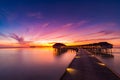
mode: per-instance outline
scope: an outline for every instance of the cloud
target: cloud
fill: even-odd
[[[43,15],[39,12],[31,12],[26,15],[29,17],[33,17],[39,19],[43,18]]]
[[[71,27],[73,24],[72,23],[68,23],[62,26],[61,27],[62,29]]]
[[[31,41],[26,41],[25,42],[24,37],[21,37],[14,33],[12,33],[8,36],[11,37],[13,39],[14,39],[20,44],[27,44],[33,42]]]
[[[94,26],[96,30],[98,29],[101,30],[99,29],[105,30],[109,29],[110,30],[116,30],[116,28],[117,24],[115,23],[101,23],[103,24],[98,24],[94,25]]]
[[[81,26],[88,23],[88,21],[84,20],[83,20],[79,22],[78,21],[77,26]]]
[[[8,36],[0,32],[0,36],[4,37],[8,37]]]
[[[49,23],[46,23],[41,26],[43,28],[44,28],[48,27]]]
[[[45,39],[54,39],[66,37],[67,39],[68,36],[72,36],[76,34],[74,33],[78,33],[76,32],[77,31],[73,32],[75,28],[77,28],[81,26],[82,26],[88,22],[88,21],[83,20],[81,21],[80,21],[76,23],[72,23],[72,22],[61,25],[58,25],[60,26],[53,28],[55,29],[50,30],[52,29],[47,30],[45,29],[46,27],[47,26],[52,24],[48,23],[50,24],[46,23],[41,26],[45,26],[44,30],[46,30],[46,32],[44,33],[40,33],[42,34],[37,35],[36,40],[38,36],[39,40],[40,38]],[[39,33],[42,31],[37,32]],[[47,28],[49,28],[48,26]],[[48,31],[48,32],[47,33],[47,31]],[[64,35],[64,36],[63,37],[63,35]]]
[[[63,33],[70,29],[71,26],[72,28],[72,23],[69,23],[65,24],[54,29],[53,30],[49,29],[47,33],[47,31],[44,33],[39,35],[38,37],[41,38],[45,38],[46,37],[47,38],[54,35]],[[48,24],[45,24],[45,26],[48,26]],[[43,24],[43,26],[44,26],[44,25]],[[44,30],[45,30],[45,29],[44,28]]]
[[[103,36],[106,35],[104,36],[109,35],[115,33],[115,31],[102,30],[101,31],[95,32],[88,34],[86,35],[97,36]]]
[[[113,33],[113,31],[106,31],[102,30],[104,31],[100,31],[95,34],[104,34],[105,35]]]
[[[76,42],[80,42],[93,41],[100,41],[109,40],[120,39],[120,37],[113,37],[111,38],[104,38],[92,39],[80,40],[74,41],[76,44]]]
[[[11,33],[10,36],[12,38],[19,42],[21,44],[23,44],[25,42],[23,37],[20,37],[14,33]]]
[[[67,37],[70,35],[68,34],[64,35],[62,35],[55,37],[52,38],[55,39]]]
[[[84,38],[88,37],[91,38],[99,37],[106,36],[106,35],[108,36],[112,36],[116,35],[114,36],[119,35],[119,34],[120,33],[116,32],[117,28],[118,27],[114,25],[118,25],[114,23],[104,23],[102,24],[98,24],[92,25],[94,24],[88,25],[84,24],[87,26],[83,27],[85,26],[80,27],[77,29],[73,29],[73,31],[69,31],[70,32],[74,33],[72,32],[74,32],[75,35],[81,37],[86,36]],[[74,36],[74,35],[73,34],[73,36]]]

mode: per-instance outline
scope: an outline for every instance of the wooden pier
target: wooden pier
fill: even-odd
[[[69,66],[66,68],[65,72],[61,78],[60,80],[120,80],[120,78],[113,72],[108,68],[107,67],[106,65],[94,57],[94,56],[84,49],[80,49],[76,56]]]

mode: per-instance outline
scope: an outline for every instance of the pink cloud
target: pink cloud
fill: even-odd
[[[61,26],[62,29],[71,27],[73,24],[72,23],[68,23]]]
[[[88,21],[84,20],[83,20],[79,22],[78,21],[77,26],[81,26],[88,23]]]
[[[76,42],[80,42],[93,41],[104,41],[109,40],[120,39],[120,37],[114,37],[110,38],[104,38],[92,39],[81,40],[73,41]]]
[[[85,35],[92,36],[104,36],[111,35],[116,32],[114,31],[103,30],[101,31],[95,32],[88,34]]]
[[[43,28],[47,28],[49,25],[49,23],[46,23],[41,26]]]
[[[52,31],[48,33],[47,32],[45,36],[46,36],[49,35],[47,36],[51,35],[65,33],[69,33],[69,30],[70,32],[73,28],[81,26],[85,24],[86,23],[88,22],[86,21],[81,21],[78,23],[68,23],[58,27],[59,28],[55,29]],[[71,34],[72,36],[72,33]]]
[[[113,23],[106,23],[102,24],[90,25],[88,25],[84,28],[80,29],[77,29],[80,31],[75,31],[77,30],[73,31],[77,33],[75,34],[85,35],[97,33],[99,32],[100,35],[100,33],[103,34],[109,34],[113,31],[114,33],[114,27],[116,30],[115,25],[117,24]],[[109,32],[108,30],[109,28]],[[103,32],[100,32],[101,31]],[[106,31],[106,32],[105,33],[105,31]]]
[[[67,37],[70,35],[68,34],[64,35],[62,35],[54,37],[52,38],[55,39]]]
[[[47,32],[39,35],[38,37],[42,38],[52,36],[56,34],[61,34],[63,31],[63,33],[67,31],[67,29],[68,31],[71,26],[72,28],[72,23],[68,23],[68,24],[63,25],[56,28],[52,30],[50,30]],[[45,30],[45,29],[44,28],[44,30]]]

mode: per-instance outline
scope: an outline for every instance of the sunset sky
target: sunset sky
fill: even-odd
[[[120,0],[0,0],[0,47],[7,46],[13,46],[42,45],[52,45],[53,43],[60,42],[70,45],[77,45],[81,44],[94,43],[104,41],[110,42],[116,46],[120,46]]]

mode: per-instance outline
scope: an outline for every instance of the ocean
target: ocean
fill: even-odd
[[[113,56],[114,54],[114,58],[106,58],[98,56],[96,57],[99,59],[104,63],[107,65],[105,66],[107,66],[114,72],[119,76],[120,76],[120,48],[113,48],[112,51]]]
[[[63,74],[70,63],[73,59],[75,57],[76,53],[75,51],[69,50],[63,53],[59,54],[55,49],[49,47],[47,48],[4,48],[0,49],[0,80],[59,80],[60,78]]]

